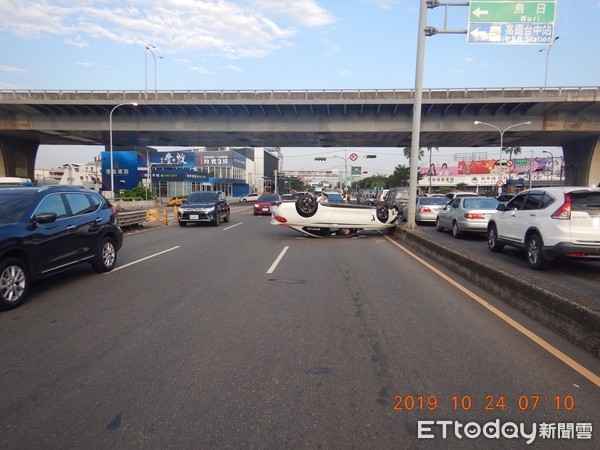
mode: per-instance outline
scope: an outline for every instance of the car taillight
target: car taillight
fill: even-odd
[[[283,223],[287,223],[287,220],[283,217],[279,216],[275,216],[275,218],[278,222]]]
[[[571,210],[571,197],[570,193],[566,193],[564,198],[564,202],[550,217],[554,219],[566,220],[570,220]]]
[[[428,212],[432,212],[432,209],[428,207],[421,207],[419,210],[420,213]]]
[[[466,219],[485,219],[485,214],[479,213],[465,213],[464,215]]]

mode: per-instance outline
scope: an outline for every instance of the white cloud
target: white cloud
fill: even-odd
[[[27,71],[26,70],[16,67],[10,66],[0,65],[0,71],[18,73],[24,73]]]
[[[346,69],[344,69],[340,71],[340,75],[343,76],[349,76],[351,74],[350,70]]]
[[[182,52],[191,51],[231,58],[251,57],[256,58],[265,56],[278,49],[291,45],[289,40],[299,33],[298,29],[283,24],[284,19],[301,27],[318,27],[333,23],[335,19],[314,0],[281,1],[273,0],[78,0],[19,0],[0,0],[0,31],[12,33],[24,38],[37,39],[49,35],[65,36],[65,43],[82,48],[89,45],[88,40],[108,40],[127,45],[144,45],[151,41],[163,53],[177,54]]]
[[[65,39],[65,44],[74,46],[81,49],[89,47],[89,44],[83,39],[79,36],[78,36],[74,39]]]
[[[228,65],[226,68],[233,71],[241,73],[245,72],[240,68],[234,65]]]
[[[465,62],[470,63],[474,62],[476,60],[472,57],[468,56],[466,57],[465,58]]]
[[[202,67],[194,66],[189,68],[190,71],[198,73],[202,75],[211,75],[215,73],[215,72],[209,70],[209,69]]]

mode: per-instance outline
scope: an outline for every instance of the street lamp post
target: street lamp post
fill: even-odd
[[[518,126],[526,125],[530,125],[531,121],[515,124],[507,127],[502,130],[495,125],[489,123],[478,121],[474,121],[474,125],[478,125],[480,124],[489,126],[497,130],[500,134],[500,151],[499,166],[500,164],[499,173],[499,184],[498,182],[499,193],[501,193],[501,187],[500,185],[503,179],[502,155],[503,149],[503,139],[504,133],[508,130]]]
[[[113,146],[112,123],[112,117],[113,113],[116,109],[120,107],[129,105],[134,106],[138,106],[138,103],[134,102],[127,103],[122,103],[114,106],[110,112],[109,119],[109,128],[110,150],[110,165],[111,185],[110,183],[111,191],[111,199],[114,198],[114,174],[113,151]]]
[[[553,154],[549,151],[542,151],[542,153],[547,153],[549,154],[551,158],[550,177],[550,185],[552,188],[553,184],[553,172],[554,162],[554,158]]]
[[[546,52],[545,76],[544,81],[544,88],[546,88],[547,84],[548,64],[550,51],[555,42],[560,38],[560,36],[556,36],[546,49],[540,49],[539,52]]]
[[[148,43],[145,47],[145,87],[146,99],[148,95],[147,78],[147,51],[150,52],[154,60],[154,79],[155,95],[157,98],[157,65],[156,56],[152,49],[157,49],[154,45]],[[164,58],[161,56],[157,56],[161,59]]]

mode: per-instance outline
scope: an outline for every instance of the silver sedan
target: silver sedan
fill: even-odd
[[[447,200],[443,197],[436,197],[422,196],[417,198],[417,201],[415,215],[415,220],[417,223],[424,222],[435,222],[439,211],[447,204]],[[408,205],[405,205],[402,214],[402,220],[406,223],[408,215]]]
[[[447,229],[451,230],[454,237],[459,238],[463,232],[486,232],[488,221],[492,214],[496,212],[496,207],[499,202],[496,198],[480,197],[459,197],[449,203],[437,214],[436,225],[436,230],[441,231]]]

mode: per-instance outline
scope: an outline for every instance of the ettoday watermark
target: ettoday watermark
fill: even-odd
[[[476,439],[480,438],[495,439],[524,439],[528,445],[533,443],[537,438],[544,439],[584,439],[588,440],[592,438],[592,423],[534,423],[530,424],[510,422],[502,422],[498,419],[481,425],[476,422],[463,423],[458,421],[446,420],[439,420],[435,421],[429,420],[418,421],[418,439],[432,439],[439,438],[446,439],[451,435],[459,439]]]

